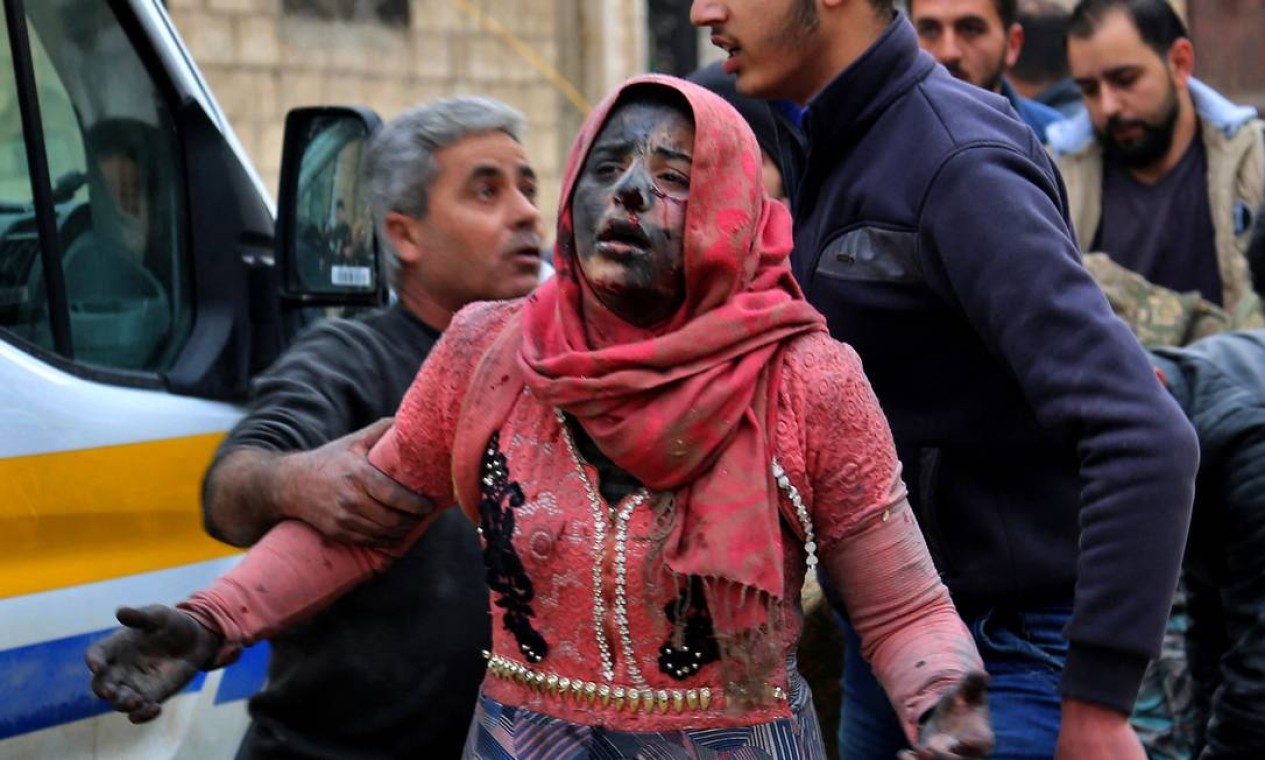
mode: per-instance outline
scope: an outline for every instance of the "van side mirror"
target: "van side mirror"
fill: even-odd
[[[290,110],[286,119],[277,220],[278,261],[282,276],[281,301],[283,308],[376,306],[387,303],[387,286],[381,276],[379,247],[371,213],[362,191],[362,164],[368,139],[382,122],[371,110],[349,107],[304,107]]]

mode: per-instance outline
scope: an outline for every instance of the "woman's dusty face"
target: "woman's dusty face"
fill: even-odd
[[[690,117],[670,104],[633,101],[614,110],[596,139],[581,170],[571,202],[576,250],[583,275],[604,305],[627,322],[646,328],[669,318],[684,299],[683,239],[695,132]]]

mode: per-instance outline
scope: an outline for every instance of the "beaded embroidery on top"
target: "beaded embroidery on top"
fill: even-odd
[[[551,669],[536,667],[544,656],[525,656],[523,661],[486,652],[491,676],[523,685],[535,693],[584,710],[604,708],[630,714],[654,712],[674,713],[707,709],[730,702],[732,685],[673,689],[651,688],[638,666],[627,605],[629,523],[635,510],[657,498],[642,486],[612,506],[602,498],[590,476],[562,411],[555,410],[562,442],[566,445],[590,506],[592,533],[592,573],[594,631],[600,656],[600,679],[589,681]],[[711,626],[702,579],[690,576],[674,598],[661,609],[673,632],[657,652],[659,669],[676,681],[687,681],[709,663],[720,659],[720,649]],[[492,437],[486,454],[484,489],[497,493],[493,507],[508,499],[501,521],[501,529],[507,536],[513,532],[513,509],[526,503],[517,484],[510,481],[497,435]],[[806,504],[779,461],[770,462],[771,473],[783,498],[781,515],[802,531],[809,568],[817,564],[814,528]],[[530,602],[531,598],[506,598],[496,603],[507,609],[505,627],[518,635],[517,624],[530,624],[524,616],[511,625],[512,602]],[[780,686],[763,684],[771,700],[785,702],[788,693]],[[617,655],[627,674],[627,680],[615,681]],[[523,575],[520,586],[530,588],[530,581]],[[609,560],[610,578],[604,573]]]
[[[601,674],[608,683],[614,679],[614,654],[605,634],[606,605],[602,589],[602,569],[608,520],[613,519],[615,526],[615,590],[614,619],[630,675],[635,686],[643,686],[645,681],[638,668],[626,615],[626,549],[628,521],[634,509],[648,499],[650,493],[643,488],[626,498],[617,509],[606,508],[583,466],[583,462],[562,411],[555,408],[555,415],[562,431],[562,436],[583,484],[591,507],[595,545],[593,573],[595,635],[601,659]],[[682,632],[680,645],[673,634],[659,650],[658,664],[661,671],[676,680],[686,680],[704,666],[719,659],[720,655],[700,578],[692,576],[676,600],[664,606],[666,620]],[[817,566],[816,545],[810,514],[798,491],[776,458],[771,461],[771,470],[778,487],[784,492],[795,510],[795,515],[804,533],[807,564],[810,570]]]
[[[498,595],[495,604],[505,609],[503,625],[514,636],[525,659],[531,663],[540,663],[548,653],[548,643],[532,625],[529,618],[535,615],[530,604],[534,597],[534,587],[513,544],[515,521],[514,510],[523,505],[525,499],[520,484],[510,480],[506,459],[499,447],[499,434],[493,433],[483,456],[479,510],[481,532],[484,539],[483,555],[489,588]]]
[[[593,572],[594,600],[593,604],[595,636],[601,659],[602,676],[607,682],[614,681],[614,655],[605,633],[606,604],[602,589],[602,567],[605,550],[605,534],[608,517],[601,498],[582,465],[582,460],[562,410],[555,410],[564,440],[586,491],[592,512],[595,546]],[[627,618],[625,585],[626,577],[626,549],[628,521],[635,507],[647,500],[649,492],[643,488],[623,500],[622,506],[610,516],[615,520],[615,566],[616,584],[614,606],[614,618],[630,676],[634,685],[640,687],[646,683],[637,665]]]
[[[780,463],[774,458],[771,464],[772,473],[779,488],[784,492],[794,508],[796,517],[804,534],[804,547],[806,555],[806,564],[810,572],[814,570],[818,564],[816,549],[815,535],[810,514],[799,493]]]
[[[658,663],[660,671],[679,681],[686,680],[706,665],[719,659],[720,655],[704,593],[702,579],[691,575],[688,587],[683,589],[677,599],[665,606],[664,613],[669,623],[681,630],[681,642],[679,646],[675,643],[676,635],[670,636],[668,640],[660,649]]]

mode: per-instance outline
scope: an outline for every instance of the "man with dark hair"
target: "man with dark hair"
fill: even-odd
[[[826,315],[831,334],[856,348],[891,424],[922,531],[991,674],[990,697],[998,757],[1052,757],[1082,760],[1134,760],[1144,753],[1127,720],[1146,662],[1157,654],[1185,540],[1197,457],[1194,434],[1173,401],[1156,383],[1148,359],[1084,269],[1069,229],[1062,184],[1043,146],[1001,97],[954,79],[919,47],[915,30],[887,1],[816,0],[811,24],[794,0],[695,0],[690,15],[727,54],[724,66],[745,96],[790,99],[800,106],[807,151],[795,199],[795,248],[791,262],[809,300]],[[892,758],[903,738],[885,694],[870,673],[853,636],[845,669],[842,757]]]
[[[1182,293],[1194,291],[1231,314],[1259,310],[1259,302],[1251,291],[1244,255],[1255,210],[1265,198],[1265,144],[1254,108],[1236,105],[1193,77],[1194,50],[1183,23],[1166,0],[1083,0],[1074,8],[1069,28],[1068,53],[1071,72],[1083,94],[1087,113],[1052,126],[1048,133],[1067,187],[1073,223],[1083,251],[1100,251],[1156,285]]]
[[[254,383],[247,413],[221,446],[204,480],[203,509],[208,533],[235,546],[250,546],[282,519],[303,520],[334,541],[397,544],[433,507],[369,465],[366,453],[383,432],[426,356],[458,309],[470,302],[523,296],[538,283],[541,245],[534,173],[521,148],[522,115],[505,104],[482,97],[442,99],[410,110],[384,125],[371,139],[362,178],[398,304],[355,320],[326,320],[306,332]],[[386,571],[354,589],[317,616],[273,638],[268,682],[250,702],[251,723],[238,759],[456,757],[460,755],[486,665],[481,652],[490,645],[490,625],[480,546],[474,527],[458,510],[448,510]]]
[[[1065,117],[1073,117],[1083,109],[1079,90],[1071,77],[1067,61],[1066,42],[1070,13],[1069,8],[1057,0],[1018,0],[1018,22],[1024,32],[1024,40],[1017,59],[1008,74],[1008,78],[1020,95],[1059,111]]]
[[[1050,136],[1068,187],[1074,223],[1089,264],[1109,298],[1145,345],[1182,345],[1210,330],[1262,325],[1259,299],[1251,288],[1244,256],[1251,219],[1265,192],[1265,145],[1254,109],[1235,106],[1193,78],[1194,51],[1183,22],[1166,0],[1083,0],[1072,10],[1067,47],[1071,70],[1085,97],[1086,114],[1051,127]],[[1184,642],[1189,607],[1182,592],[1177,593],[1161,656],[1148,667],[1132,719],[1152,759],[1186,757],[1196,728]]]
[[[908,14],[917,31],[921,47],[930,53],[956,77],[982,88],[1002,95],[1044,143],[1046,126],[1063,118],[1055,109],[1020,96],[1004,75],[1015,63],[1025,43],[1025,29],[1018,23],[1016,0],[908,0]]]

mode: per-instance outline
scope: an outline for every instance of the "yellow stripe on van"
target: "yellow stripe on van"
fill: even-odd
[[[208,538],[201,527],[200,496],[201,478],[223,436],[222,432],[141,443],[0,459],[0,599],[178,566],[220,557],[240,551]],[[152,600],[118,600],[120,604]]]

